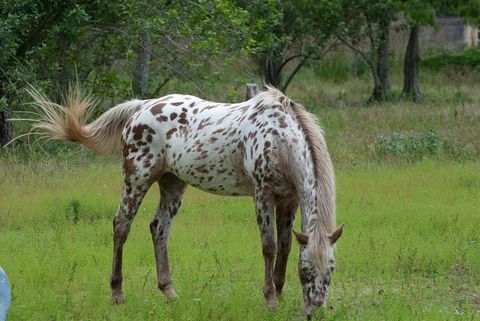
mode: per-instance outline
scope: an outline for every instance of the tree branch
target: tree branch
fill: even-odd
[[[287,88],[294,77],[304,64],[309,57],[307,56],[305,56],[292,72],[282,88],[282,92],[284,92],[285,93]]]
[[[337,33],[334,33],[337,39],[338,39],[345,45],[355,52],[358,53],[361,58],[370,66],[374,66],[374,63],[368,55],[366,55],[363,51],[352,45],[352,44]]]
[[[171,77],[168,77],[164,79],[157,87],[152,94],[155,98],[159,93],[160,91],[171,79]]]

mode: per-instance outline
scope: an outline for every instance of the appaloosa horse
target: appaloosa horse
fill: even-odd
[[[102,154],[123,151],[123,163],[124,183],[121,201],[113,222],[114,238],[114,250],[111,283],[113,301],[118,304],[124,301],[122,290],[122,250],[133,219],[145,194],[154,182],[160,185],[161,197],[156,214],[150,224],[157,267],[158,286],[170,300],[176,297],[170,275],[167,254],[167,242],[172,220],[179,210],[187,184],[215,194],[238,196],[253,196],[265,264],[265,278],[263,292],[269,305],[275,307],[275,293],[280,294],[284,284],[287,261],[291,246],[292,228],[297,207],[301,207],[302,233],[295,233],[300,245],[299,272],[307,316],[311,316],[314,306],[325,305],[330,281],[335,264],[333,252],[334,244],[342,234],[343,226],[335,229],[335,195],[334,172],[323,134],[312,115],[276,89],[270,88],[244,103],[231,104],[210,102],[193,96],[173,94],[157,99],[130,101],[114,107],[89,124],[85,123],[89,109],[93,105],[90,99],[82,99],[79,91],[71,91],[65,107],[51,102],[33,89],[32,94],[43,115],[36,125],[48,138],[78,142]],[[274,237],[274,222],[277,227],[277,242]]]

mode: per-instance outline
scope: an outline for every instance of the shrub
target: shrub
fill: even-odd
[[[395,158],[412,162],[418,161],[424,158],[436,155],[438,150],[440,140],[440,136],[436,133],[432,131],[425,133],[420,133],[414,132],[404,133],[394,132],[390,137],[380,136],[374,141],[372,149],[375,159],[379,160],[391,158]]]
[[[462,53],[458,54],[440,54],[428,56],[422,59],[422,65],[437,71],[446,67],[461,68],[475,68],[480,65],[480,49],[476,48],[466,48]]]

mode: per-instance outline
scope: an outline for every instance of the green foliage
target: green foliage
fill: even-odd
[[[8,106],[7,103],[7,101],[5,97],[0,97],[0,112],[6,110]]]
[[[177,77],[184,80],[195,80],[206,76],[213,63],[219,64],[222,60],[212,58],[233,56],[242,52],[248,34],[246,24],[248,13],[225,0],[180,2],[164,1],[87,1],[80,3],[70,2],[22,0],[11,4],[3,1],[1,9],[3,18],[0,24],[0,43],[3,49],[0,55],[0,65],[2,69],[3,97],[7,97],[9,105],[19,105],[15,100],[27,82],[42,88],[56,101],[74,79],[78,79],[107,100],[126,99],[125,94],[131,91],[133,73],[140,48],[148,50],[150,58],[147,62],[151,73],[162,77],[152,77],[149,85],[152,94],[158,94],[156,87],[166,79]],[[142,41],[147,34],[147,49]]]
[[[376,138],[371,148],[373,158],[379,161],[412,162],[412,163],[420,161],[426,158],[440,158],[460,161],[477,159],[479,152],[469,143],[465,144],[459,143],[450,138],[446,138],[433,131],[424,133],[412,132],[403,133],[395,132],[389,137],[381,136]]]
[[[139,94],[136,90],[137,74],[146,65],[145,79],[146,89],[139,98],[158,97],[164,85],[173,79],[195,83],[209,78],[217,71],[232,63],[235,57],[244,53],[248,48],[248,12],[228,0],[202,1],[133,1],[129,0],[115,1],[99,1],[89,0],[81,2],[63,1],[44,1],[22,0],[13,2],[1,1],[0,8],[3,18],[0,22],[0,44],[2,48],[0,55],[0,111],[10,109],[12,118],[24,118],[26,112],[33,111],[27,104],[30,100],[25,90],[28,83],[45,92],[53,101],[60,102],[68,87],[77,80],[96,97],[100,97],[99,102],[103,109]],[[25,133],[29,129],[22,125],[13,127],[16,135]]]
[[[446,68],[453,68],[459,70],[466,68],[474,69],[480,66],[480,49],[476,48],[467,48],[461,53],[451,53],[439,54],[428,56],[422,59],[422,65],[436,71]]]
[[[431,0],[427,1],[423,0],[408,0],[402,1],[400,5],[406,19],[406,24],[402,28],[415,25],[423,26],[421,25],[435,25],[435,14],[436,0]]]
[[[138,49],[145,45],[142,41],[141,37],[146,35],[151,46],[151,60],[149,64],[150,73],[162,76],[159,78],[152,78],[150,95],[158,94],[156,88],[164,79],[177,78],[182,80],[197,81],[208,77],[213,65],[217,64],[217,68],[221,67],[222,62],[229,63],[234,56],[242,53],[247,46],[248,30],[246,23],[248,16],[247,11],[237,7],[230,1],[221,0],[214,1],[194,1],[190,2],[162,1],[125,1],[125,9],[128,14],[122,29],[126,34],[129,41],[133,41],[135,50],[127,55],[132,64],[138,55]]]
[[[445,1],[441,1],[434,0],[433,3],[435,8],[438,15],[460,15],[465,19],[467,23],[475,25],[480,25],[480,0],[467,0]]]
[[[389,137],[382,136],[377,138],[373,144],[372,150],[376,158],[380,159],[384,159],[389,157],[393,157],[411,162],[419,161],[425,158],[431,157],[437,154],[438,149],[441,138],[438,134],[432,131],[425,133],[415,133],[417,132],[403,133],[395,132]]]
[[[259,0],[251,1],[238,0],[238,4],[250,12],[251,39],[250,46],[253,57],[265,81],[285,91],[299,70],[307,64],[309,60],[320,60],[323,56],[329,40],[332,35],[330,30],[322,23],[325,16],[322,3],[314,1],[300,1],[296,0],[284,1],[275,0],[263,1]]]
[[[353,44],[357,44],[366,39],[370,40],[375,45],[379,38],[378,34],[383,32],[381,25],[383,21],[394,21],[398,19],[397,15],[401,7],[399,2],[394,0],[381,1],[367,0],[362,1],[344,0],[328,1],[321,1],[323,8],[328,14],[324,19],[325,23],[331,24],[327,28],[332,28],[339,39],[346,43]]]

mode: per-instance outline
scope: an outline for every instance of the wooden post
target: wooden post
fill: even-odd
[[[260,91],[260,87],[257,84],[253,83],[247,83],[246,92],[246,100],[248,100],[252,98],[257,95]]]

